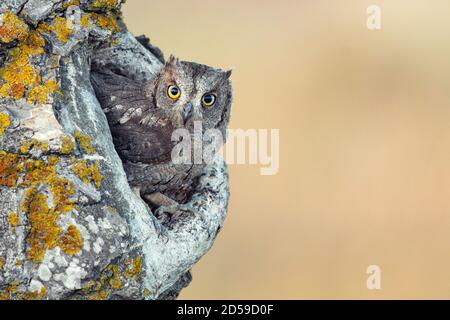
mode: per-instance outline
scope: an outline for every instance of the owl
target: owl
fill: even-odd
[[[139,81],[133,80],[113,70],[92,70],[91,79],[96,95],[108,120],[116,150],[122,160],[129,183],[149,205],[153,209],[162,206],[172,206],[186,201],[191,193],[196,180],[202,173],[205,163],[180,163],[173,161],[173,150],[178,141],[173,139],[174,130],[183,129],[193,136],[196,123],[201,125],[202,132],[211,129],[219,129],[225,142],[226,127],[229,123],[232,100],[231,71],[226,71],[191,62],[181,61],[171,56],[157,75],[151,81]]]

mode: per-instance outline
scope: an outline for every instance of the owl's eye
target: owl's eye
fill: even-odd
[[[168,89],[167,94],[170,99],[177,100],[181,95],[181,91],[176,85],[172,85],[168,87]]]
[[[214,94],[205,94],[202,98],[202,105],[207,108],[208,108],[212,107],[215,103],[217,98],[216,97]]]

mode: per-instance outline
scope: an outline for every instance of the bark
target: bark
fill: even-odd
[[[120,17],[121,0],[82,0],[78,1],[46,0],[5,0],[0,5],[0,82],[0,299],[174,299],[191,280],[189,270],[211,247],[226,215],[229,194],[227,169],[221,157],[205,169],[190,200],[179,207],[179,219],[166,225],[158,221],[147,206],[129,187],[120,159],[115,151],[108,125],[89,80],[90,68],[112,67],[133,79],[151,79],[163,65],[161,52],[142,37],[138,40],[128,32]]]

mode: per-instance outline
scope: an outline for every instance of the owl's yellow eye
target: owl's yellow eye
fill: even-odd
[[[202,98],[202,105],[207,108],[208,108],[212,107],[215,103],[217,98],[216,97],[214,94],[205,94]]]
[[[168,89],[167,94],[170,99],[177,100],[181,95],[181,91],[176,85],[172,85],[168,87]]]

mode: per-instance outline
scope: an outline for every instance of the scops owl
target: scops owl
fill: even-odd
[[[153,209],[163,205],[169,206],[186,201],[196,180],[201,174],[205,163],[185,164],[177,164],[172,161],[172,151],[177,142],[172,140],[174,129],[185,129],[194,134],[194,123],[200,123],[203,132],[209,129],[218,129],[222,133],[224,142],[232,104],[231,71],[225,71],[196,63],[181,61],[171,56],[160,71],[151,81],[141,82],[130,79],[111,70],[93,70],[91,78],[96,94],[107,117],[116,149],[123,162],[129,183]]]

